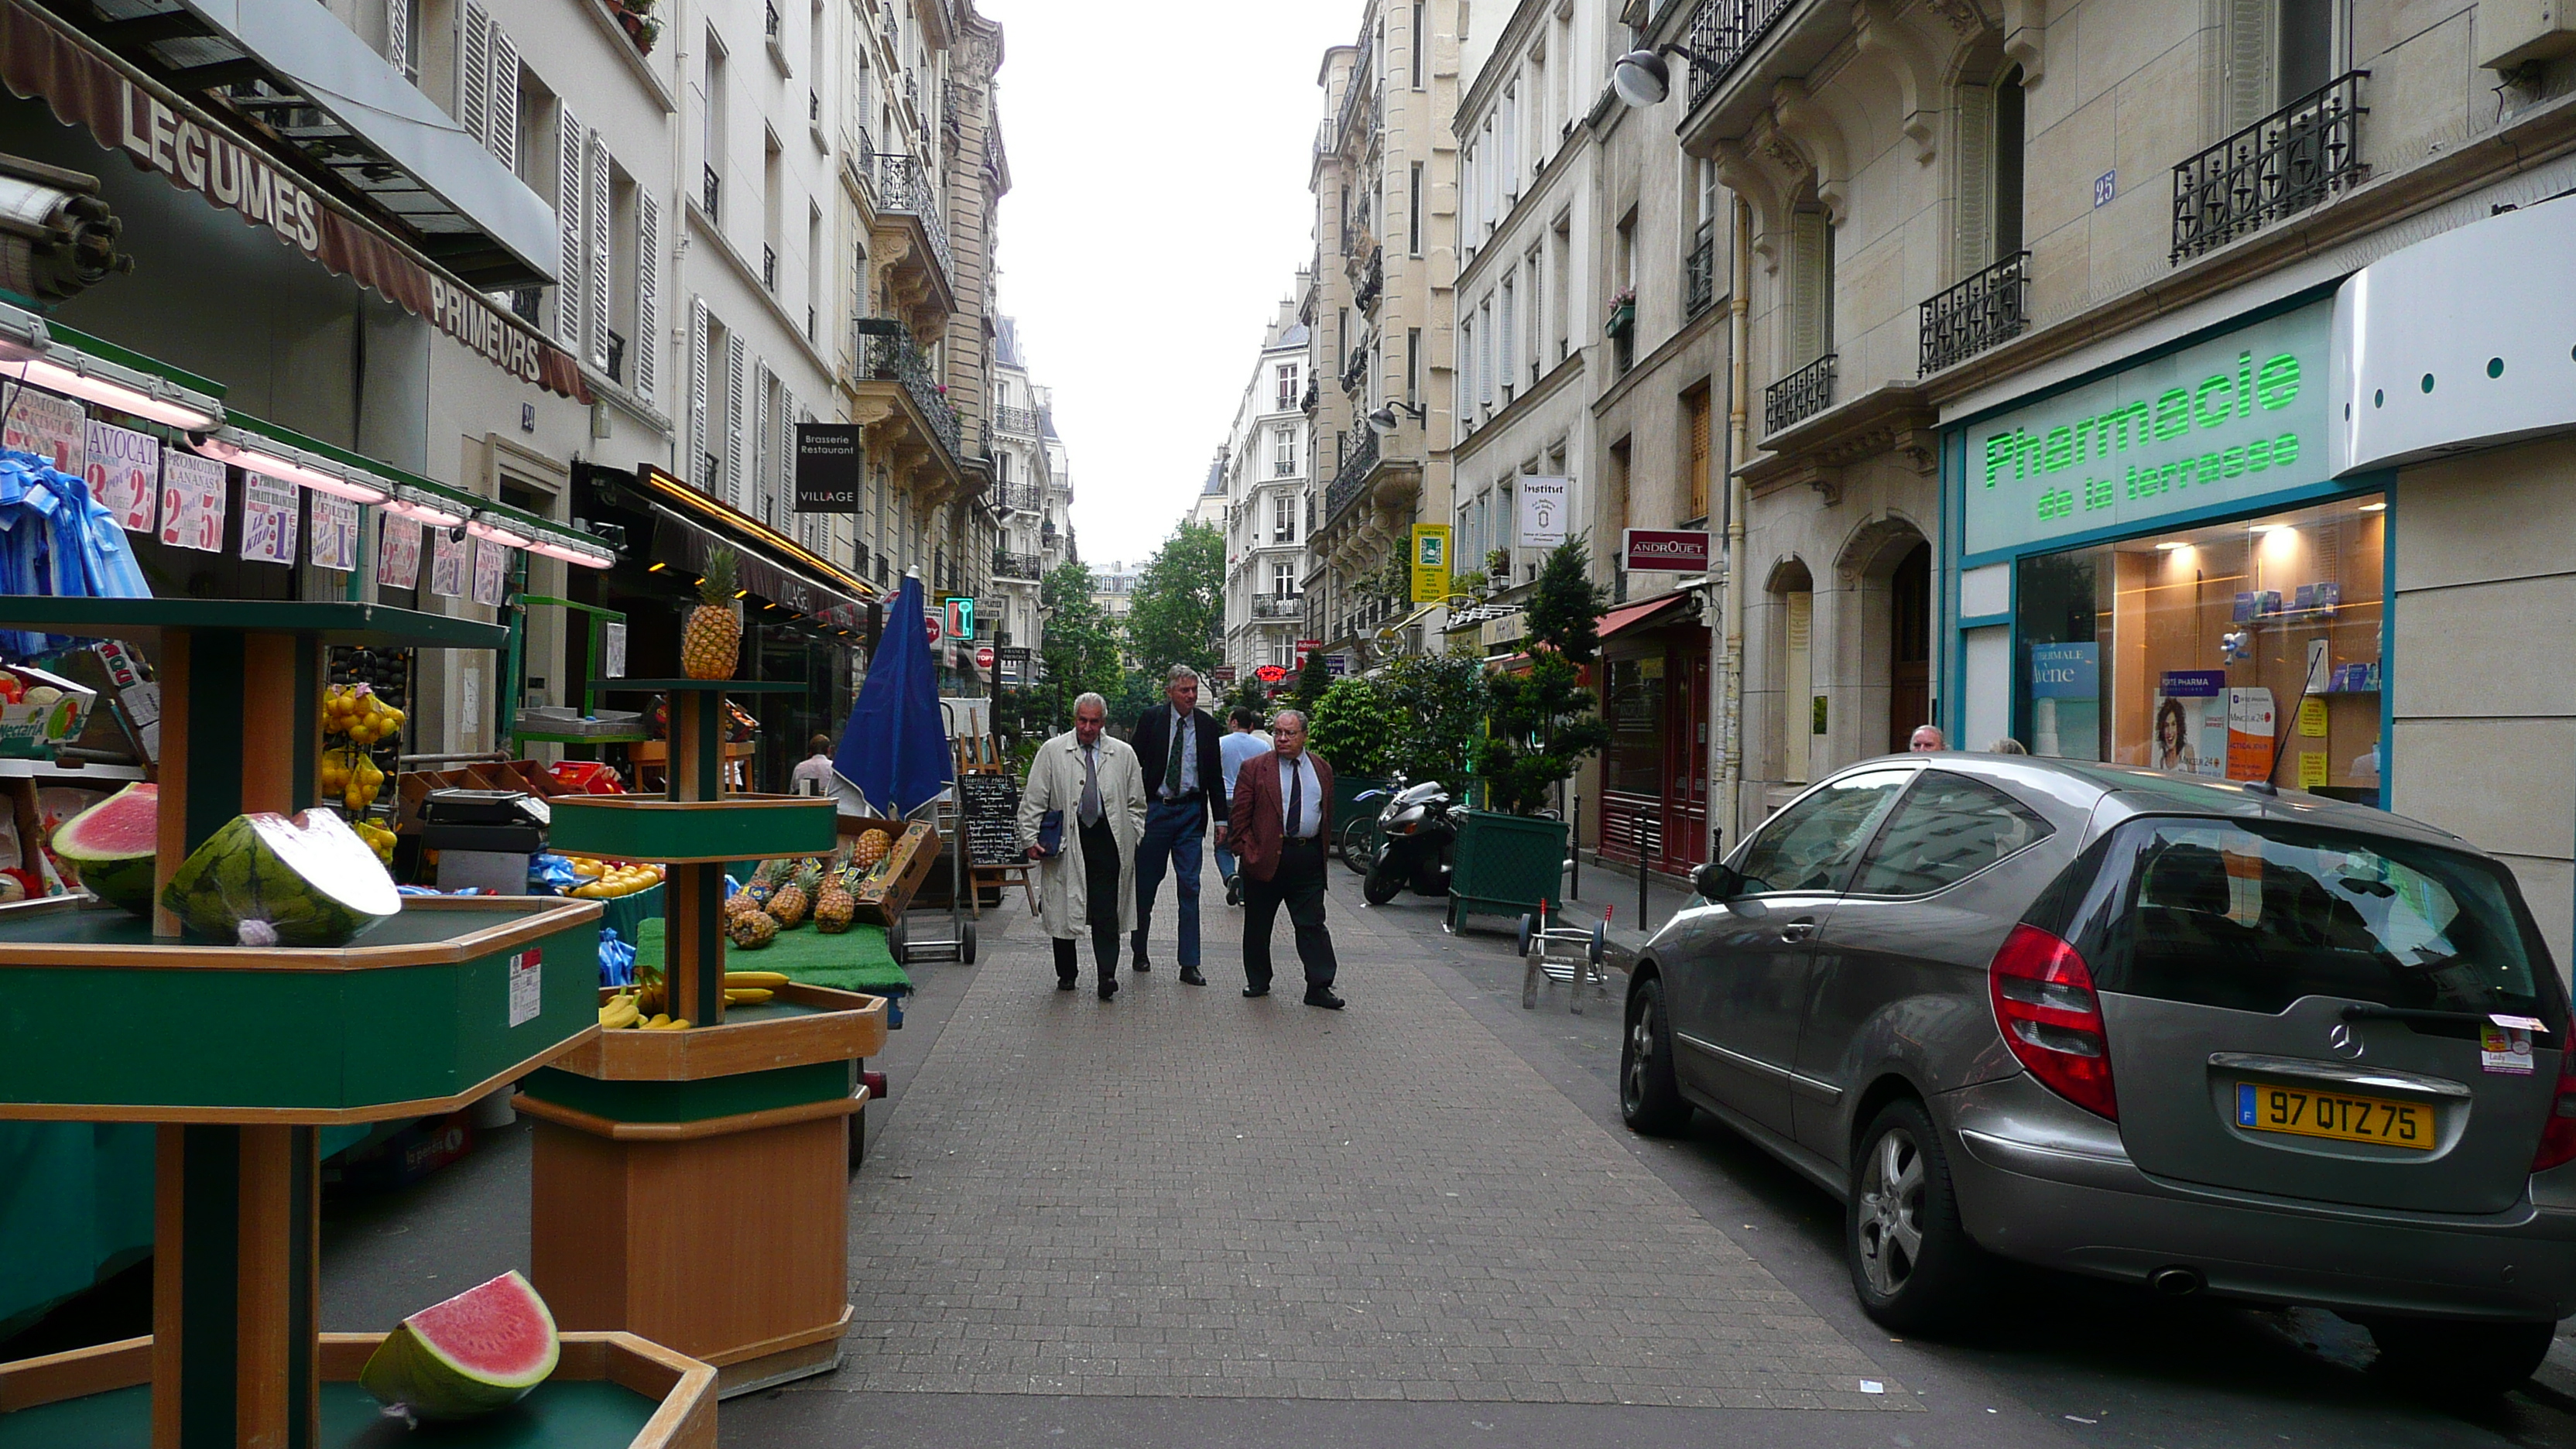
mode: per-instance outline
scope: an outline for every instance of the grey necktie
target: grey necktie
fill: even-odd
[[[1300,833],[1303,770],[1301,760],[1290,760],[1291,779],[1286,816],[1285,833],[1292,837],[1298,837]]]
[[[1085,746],[1083,750],[1086,776],[1085,785],[1078,809],[1078,819],[1082,825],[1096,824],[1101,819],[1103,811],[1096,770],[1096,746]]]

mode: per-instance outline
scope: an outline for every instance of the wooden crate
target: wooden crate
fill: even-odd
[[[857,920],[888,927],[900,919],[935,866],[940,854],[940,836],[927,821],[905,821],[843,814],[838,817],[839,834],[853,841],[868,829],[886,830],[895,836],[883,867],[856,890]]]

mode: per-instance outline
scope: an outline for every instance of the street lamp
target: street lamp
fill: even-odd
[[[1420,423],[1427,418],[1427,410],[1420,406],[1400,401],[1389,403],[1366,415],[1365,422],[1374,434],[1380,437],[1392,437],[1397,431],[1399,410]]]
[[[1641,108],[1661,104],[1670,94],[1670,73],[1663,56],[1676,53],[1713,74],[1720,73],[1725,69],[1712,59],[1678,43],[1668,42],[1661,45],[1625,53],[1614,63],[1613,88],[1628,106]]]

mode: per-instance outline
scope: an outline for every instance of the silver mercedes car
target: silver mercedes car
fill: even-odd
[[[1865,761],[1813,786],[1693,881],[1699,895],[1643,947],[1630,980],[1620,1076],[1623,1117],[1639,1132],[1671,1133],[1704,1110],[1844,1199],[1849,1273],[1866,1312],[1897,1330],[1932,1330],[1969,1312],[1993,1277],[1990,1255],[2185,1293],[2328,1307],[2369,1327],[2386,1363],[2449,1394],[2497,1393],[2527,1378],[2576,1300],[2576,1073],[2567,992],[2508,870],[2454,835],[2377,810],[2253,784],[2024,757],[1933,753]]]

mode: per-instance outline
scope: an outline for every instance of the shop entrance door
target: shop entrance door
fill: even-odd
[[[1899,564],[1890,579],[1889,670],[1890,687],[1887,749],[1891,754],[1905,752],[1912,730],[1930,720],[1930,551],[1927,543],[1918,543]]]
[[[1683,875],[1707,859],[1707,815],[1709,795],[1710,665],[1707,629],[1676,629],[1668,666],[1666,750],[1661,869]]]

